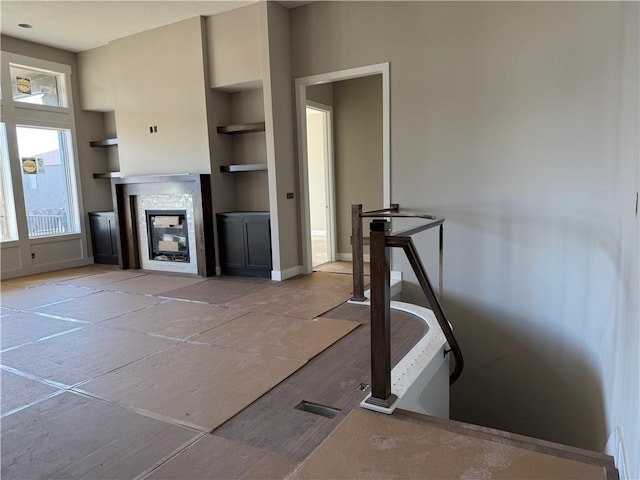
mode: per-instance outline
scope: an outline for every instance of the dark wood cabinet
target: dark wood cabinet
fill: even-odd
[[[90,212],[89,217],[90,221],[91,237],[93,249],[94,262],[102,264],[111,264],[118,265],[117,234],[114,212],[110,211],[104,212]]]
[[[221,270],[223,274],[270,278],[272,269],[271,252],[270,217],[268,212],[227,212],[217,214],[218,238]]]

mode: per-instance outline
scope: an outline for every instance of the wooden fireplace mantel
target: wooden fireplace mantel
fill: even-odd
[[[211,198],[211,183],[209,174],[173,174],[169,175],[157,175],[131,176],[111,179],[111,185],[117,231],[117,243],[119,258],[119,265],[121,269],[140,269],[140,263],[136,195],[162,194],[166,195],[177,194],[191,194],[193,199],[194,213],[195,240],[197,260],[197,274],[204,277],[215,275],[214,239],[213,230],[213,216]]]

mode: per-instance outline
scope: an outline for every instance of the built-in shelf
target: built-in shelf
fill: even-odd
[[[217,133],[222,134],[239,134],[256,132],[265,131],[265,122],[254,122],[256,123],[251,123],[231,125],[219,126],[217,128]]]
[[[258,171],[267,170],[267,163],[257,163],[253,164],[238,164],[220,165],[220,172],[225,173],[245,172],[252,171]]]
[[[93,174],[93,178],[98,179],[106,179],[117,178],[121,178],[121,172],[106,172],[104,173],[95,173]]]
[[[117,146],[118,144],[118,139],[116,138],[110,138],[106,139],[93,141],[90,141],[90,146],[93,147],[106,147]]]

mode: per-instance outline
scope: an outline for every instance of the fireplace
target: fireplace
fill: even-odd
[[[215,275],[213,231],[213,217],[211,199],[210,174],[177,174],[169,175],[132,176],[111,179],[112,193],[116,216],[120,268],[126,269],[140,269],[206,276]],[[161,218],[157,217],[179,217],[175,218]]]
[[[190,263],[189,250],[189,237],[187,225],[187,215],[185,210],[145,210],[147,229],[147,236],[149,255],[149,259],[156,261],[179,262]]]

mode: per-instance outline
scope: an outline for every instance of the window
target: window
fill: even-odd
[[[2,202],[0,214],[3,241],[16,240],[20,243],[20,248],[29,251],[29,241],[37,238],[39,244],[47,243],[45,238],[81,233],[80,212],[74,150],[74,125],[69,66],[3,52],[2,59],[2,89],[2,113],[4,122],[1,167]]]
[[[5,124],[1,122],[0,127],[0,241],[4,242],[18,239],[15,211],[15,205],[13,199],[13,192],[7,144]]]
[[[67,107],[67,98],[65,88],[64,74],[45,70],[37,69],[19,65],[10,64],[10,68],[12,91],[12,97],[15,102],[62,107]]]
[[[69,158],[70,130],[17,126],[17,135],[28,230],[30,238],[79,232],[75,203],[71,194],[70,182],[73,177],[70,167],[72,163]]]

